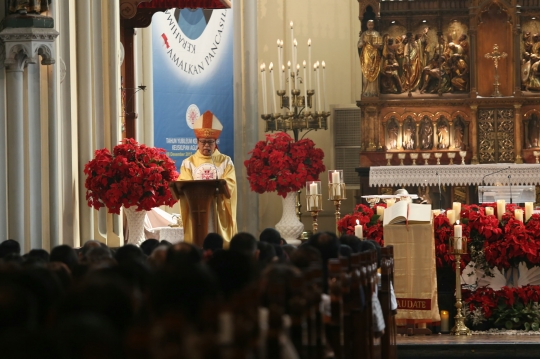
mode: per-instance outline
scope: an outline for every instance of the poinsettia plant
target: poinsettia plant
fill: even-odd
[[[149,147],[138,143],[133,139],[128,138],[123,140],[121,144],[115,146],[112,153],[106,148],[95,151],[95,157],[85,165],[84,173],[86,174],[85,186],[87,190],[86,197],[89,206],[98,209],[106,206],[109,213],[119,214],[122,206],[128,208],[137,205],[137,211],[148,210],[158,206],[165,205],[173,206],[176,201],[172,196],[168,186],[170,181],[177,180],[178,174],[175,163],[165,153],[164,149]]]
[[[247,172],[248,180],[253,191],[260,193],[277,191],[279,195],[286,197],[287,193],[300,190],[309,181],[317,181],[320,175],[325,169],[323,162],[324,154],[322,150],[317,148],[311,139],[303,139],[296,142],[287,134],[283,132],[272,134],[266,134],[266,140],[257,142],[254,149],[250,151],[251,157],[244,162]]]
[[[346,215],[338,221],[338,231],[342,234],[355,235],[355,226],[360,223],[363,227],[363,237],[365,238],[374,240],[382,246],[384,246],[383,229],[382,221],[380,220],[380,216],[376,214],[376,208],[381,207],[386,208],[386,204],[381,204],[374,207],[375,212],[369,207],[362,204],[358,204],[352,213]]]

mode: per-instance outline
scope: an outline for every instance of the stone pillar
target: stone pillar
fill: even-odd
[[[516,5],[516,10],[514,18],[513,33],[513,42],[514,64],[514,76],[513,74],[514,82],[514,96],[521,96],[521,41],[522,31],[520,21],[521,9],[521,5]],[[516,162],[517,160],[517,154],[516,156]],[[521,161],[522,164],[522,158]]]
[[[471,107],[471,122],[470,126],[471,126],[470,130],[471,138],[469,142],[471,150],[471,164],[479,164],[478,155],[478,144],[477,139],[478,141],[477,128],[477,116],[478,104],[473,104],[469,107]]]
[[[515,161],[516,164],[523,164],[522,152],[523,148],[522,133],[522,123],[521,104],[514,104],[515,111],[514,128],[514,139]]]

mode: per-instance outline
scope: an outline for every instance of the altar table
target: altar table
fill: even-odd
[[[374,166],[370,167],[369,178],[369,183],[371,187],[382,186],[405,186],[438,185],[440,180],[441,185],[461,186],[468,185],[483,185],[482,180],[485,176],[485,185],[510,185],[535,185],[540,184],[540,164],[521,164],[499,163],[497,164],[459,165],[418,165],[396,166]],[[501,170],[501,172],[494,174],[491,173]]]
[[[432,223],[427,224],[400,224],[388,225],[384,227],[384,238],[385,246],[394,245],[394,289],[398,304],[398,312],[395,320],[411,319],[421,322],[431,322],[440,321],[437,292],[434,232]]]

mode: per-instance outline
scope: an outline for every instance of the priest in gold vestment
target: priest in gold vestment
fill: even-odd
[[[231,196],[227,198],[223,195],[217,195],[217,211],[215,205],[212,204],[209,219],[209,232],[214,232],[219,234],[228,242],[237,231],[236,222],[236,207],[237,203],[236,180],[234,165],[230,157],[219,152],[216,142],[221,133],[223,126],[212,112],[207,111],[194,122],[194,130],[197,141],[198,149],[196,153],[184,160],[181,166],[179,180],[208,180],[225,179]],[[180,207],[183,224],[185,241],[191,243],[193,239],[193,222],[190,215],[189,205],[187,201],[180,198]]]

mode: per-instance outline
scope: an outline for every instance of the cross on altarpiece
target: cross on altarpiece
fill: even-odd
[[[485,58],[494,60],[495,72],[494,78],[495,80],[494,85],[495,89],[493,95],[492,93],[492,97],[501,97],[502,95],[499,91],[499,86],[500,84],[498,80],[499,80],[498,69],[498,61],[507,57],[507,53],[503,52],[499,52],[498,44],[494,44],[493,48],[493,52],[485,54]]]

